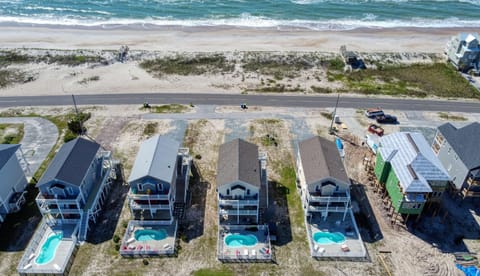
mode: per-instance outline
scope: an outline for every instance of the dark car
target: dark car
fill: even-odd
[[[377,123],[386,123],[395,124],[397,123],[397,119],[396,117],[391,115],[385,114],[386,115],[377,116],[376,119]]]

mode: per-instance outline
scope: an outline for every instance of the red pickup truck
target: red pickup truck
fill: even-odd
[[[368,132],[373,133],[371,134],[375,134],[379,136],[383,136],[384,132],[384,129],[379,126],[375,124],[370,124],[368,128]]]

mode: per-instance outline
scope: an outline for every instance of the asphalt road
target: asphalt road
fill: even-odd
[[[337,97],[335,96],[308,96],[304,95],[296,96],[268,95],[217,94],[189,94],[185,93],[179,94],[150,93],[146,94],[103,94],[81,95],[74,96],[78,105],[108,105],[131,104],[143,104],[145,101],[151,104],[166,104],[170,103],[202,105],[239,105],[246,102],[248,105],[269,106],[300,107],[318,108],[334,107]],[[375,98],[357,97],[344,97],[340,96],[339,107],[350,108],[363,108],[380,107],[385,109],[408,110],[437,111],[451,111],[473,113],[480,113],[480,102],[475,100],[467,101],[407,99]],[[73,105],[72,95],[62,95],[60,96],[34,96],[12,97],[0,97],[0,107],[30,106]]]

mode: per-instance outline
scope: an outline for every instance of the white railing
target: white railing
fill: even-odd
[[[338,207],[316,206],[310,206],[312,205],[308,206],[308,211],[317,212],[325,212],[323,211],[330,212],[345,212],[345,211],[350,208],[342,207]]]
[[[130,190],[127,197],[133,200],[169,200],[169,195],[170,197],[171,189],[168,194],[135,194]]]
[[[222,261],[240,262],[249,261],[272,261],[272,249],[270,240],[270,236],[268,226],[264,225],[220,225],[218,234],[217,239],[217,258]],[[246,229],[252,227],[257,227],[259,232],[267,232],[266,238],[265,245],[261,250],[255,250],[255,254],[251,254],[251,250],[248,250],[248,254],[244,254],[245,250],[237,250],[226,248],[224,242],[224,238],[226,234],[242,231]]]
[[[167,210],[171,209],[171,206],[166,204],[139,204],[132,200],[131,202],[130,200],[130,208],[133,209],[146,209],[151,210],[156,209],[163,210]]]
[[[350,202],[350,197],[330,196],[314,196],[310,195],[309,197],[309,201],[312,202]]]
[[[224,209],[220,209],[219,212],[220,215],[254,215],[256,216],[258,212],[258,210],[236,210],[232,209],[228,210]]]
[[[219,199],[219,204],[238,206],[236,205],[242,206],[251,205],[256,206],[259,204],[259,200],[246,200],[238,199],[240,200],[224,199]]]

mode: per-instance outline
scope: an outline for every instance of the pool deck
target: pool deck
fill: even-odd
[[[352,211],[350,210],[343,222],[343,214],[337,213],[330,213],[326,220],[325,220],[318,215],[311,218],[306,218],[307,235],[310,249],[311,256],[315,258],[328,260],[332,259],[339,260],[348,260],[353,259],[357,260],[366,259],[367,253],[356,224]],[[344,235],[346,239],[344,242],[327,244],[317,244],[313,239],[313,235],[317,232],[338,232]]]
[[[76,224],[68,225],[64,225],[53,229],[46,224],[42,224],[36,232],[25,252],[17,268],[19,274],[63,274],[67,272],[71,263],[70,261],[76,246],[76,241],[75,230],[77,226]],[[45,264],[37,264],[36,260],[40,254],[43,245],[49,236],[59,231],[63,232],[63,238],[59,243],[53,260]]]
[[[131,220],[127,226],[127,230],[124,236],[121,244],[120,253],[123,257],[144,257],[167,256],[175,255],[175,246],[177,226],[177,221],[175,221],[171,224],[160,221],[149,221]],[[134,235],[135,231],[144,229],[153,230],[165,230],[167,234],[166,238],[161,240],[137,241]]]
[[[217,245],[217,259],[223,262],[272,262],[272,249],[271,247],[268,226],[262,225],[220,225],[219,229]],[[230,247],[225,244],[224,239],[228,234],[255,235],[258,241],[257,245],[249,246]],[[258,229],[255,231],[251,231],[252,226]]]

